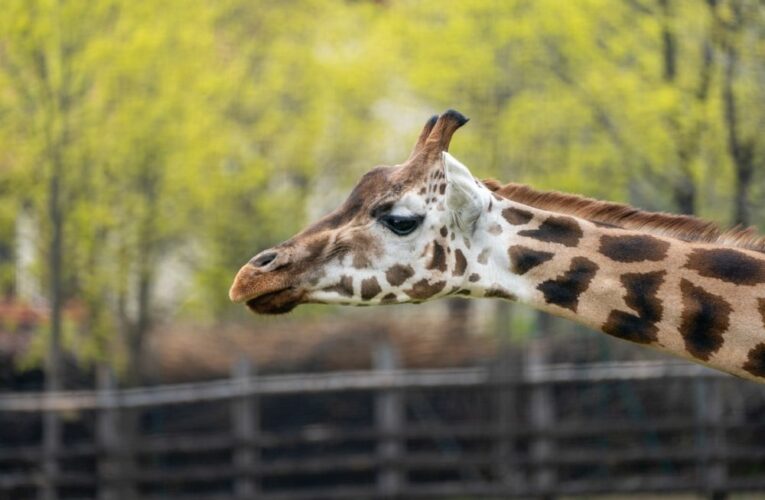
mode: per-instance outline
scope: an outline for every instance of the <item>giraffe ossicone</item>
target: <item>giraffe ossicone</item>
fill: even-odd
[[[282,314],[303,303],[363,305],[417,303],[446,296],[487,297],[515,300],[583,324],[616,337],[660,349],[750,379],[765,383],[765,242],[748,229],[722,232],[712,224],[691,217],[644,212],[628,206],[554,192],[540,192],[523,185],[476,180],[465,165],[447,152],[453,133],[468,121],[461,113],[451,110],[427,121],[408,159],[400,165],[377,167],[364,175],[340,207],[282,244],[259,253],[240,269],[228,294],[233,302],[243,302],[256,313]]]

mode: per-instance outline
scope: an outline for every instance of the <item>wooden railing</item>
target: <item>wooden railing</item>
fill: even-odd
[[[490,367],[448,369],[400,370],[392,347],[381,343],[374,352],[375,370],[338,373],[258,376],[253,366],[241,361],[227,380],[122,390],[105,370],[95,391],[0,395],[0,413],[5,423],[38,418],[43,412],[58,412],[65,422],[76,423],[79,438],[65,439],[55,456],[46,456],[38,443],[11,446],[0,444],[0,498],[33,498],[44,484],[59,498],[249,498],[298,499],[543,496],[637,492],[697,492],[720,498],[730,491],[765,491],[765,389],[695,365],[677,362],[648,362],[544,365],[532,356],[524,361],[507,359]],[[340,404],[353,400],[364,415],[345,425],[342,419],[313,417],[312,424],[284,425],[271,414],[323,412],[307,408],[328,398]],[[178,417],[162,417],[161,429],[148,429],[139,422],[174,408],[174,415],[201,417],[205,422],[176,428]],[[53,478],[39,466],[46,460],[57,464]],[[586,411],[586,407],[600,398],[599,411]],[[669,390],[687,402],[672,401]]]

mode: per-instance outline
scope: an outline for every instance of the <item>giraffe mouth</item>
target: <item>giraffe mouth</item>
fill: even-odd
[[[270,292],[248,300],[246,302],[246,306],[252,311],[259,314],[284,314],[289,312],[303,302],[303,293],[292,287],[287,287],[282,289]]]

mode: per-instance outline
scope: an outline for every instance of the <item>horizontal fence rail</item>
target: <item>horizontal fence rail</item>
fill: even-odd
[[[378,389],[407,389],[441,387],[464,387],[503,383],[538,384],[657,379],[665,378],[730,377],[725,374],[696,364],[673,362],[638,361],[597,363],[577,365],[565,363],[536,367],[525,371],[522,379],[500,381],[493,378],[490,368],[431,369],[376,371],[351,371],[320,374],[275,375],[252,377],[239,380],[225,379],[208,382],[166,385],[155,387],[124,389],[107,392],[91,390],[0,394],[0,411],[28,412],[89,410],[120,407],[127,408],[221,400],[248,396],[373,390]]]

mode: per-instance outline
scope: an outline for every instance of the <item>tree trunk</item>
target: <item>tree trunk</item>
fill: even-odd
[[[725,67],[723,79],[723,93],[724,117],[727,130],[727,137],[728,149],[734,164],[735,180],[733,224],[747,226],[751,224],[751,219],[749,197],[749,191],[754,171],[754,145],[752,140],[742,140],[738,124],[738,112],[733,87],[738,64],[738,52],[729,41],[726,45],[725,52]]]
[[[152,296],[156,259],[158,248],[156,234],[157,230],[156,223],[160,184],[162,180],[158,173],[160,169],[152,167],[156,160],[153,156],[149,155],[143,166],[143,170],[139,180],[144,210],[141,214],[138,222],[137,263],[136,315],[128,329],[128,382],[134,385],[143,382],[145,366],[143,359],[143,349],[146,336],[152,325]]]
[[[662,17],[665,19],[662,27],[662,43],[663,65],[663,79],[668,82],[674,81],[676,74],[676,61],[677,63],[675,35],[670,28],[669,21],[672,15],[670,4],[670,0],[658,0],[662,11]]]
[[[736,177],[736,181],[734,197],[734,210],[733,225],[747,226],[751,225],[751,215],[749,197],[749,189],[753,171],[753,166],[751,160],[737,160]]]
[[[672,196],[676,209],[680,213],[690,215],[695,214],[697,193],[695,183],[690,168],[690,164],[695,155],[694,131],[690,131],[686,136],[685,132],[678,124],[671,122],[674,126],[674,139],[676,144],[677,158],[679,169],[678,175],[672,186]],[[672,20],[673,14],[670,0],[659,0],[662,19],[662,52],[663,70],[662,77],[665,83],[672,86],[676,85],[677,69],[677,47],[676,36],[672,29]]]
[[[139,282],[137,292],[137,311],[135,320],[132,321],[127,331],[129,332],[128,341],[128,366],[127,381],[129,385],[139,385],[144,381],[145,369],[145,365],[143,361],[143,351],[146,335],[151,326],[150,304],[152,283],[151,274],[143,271],[139,277]]]
[[[673,201],[679,213],[688,215],[692,215],[696,213],[696,200],[697,196],[695,184],[689,174],[682,174],[673,187]]]

